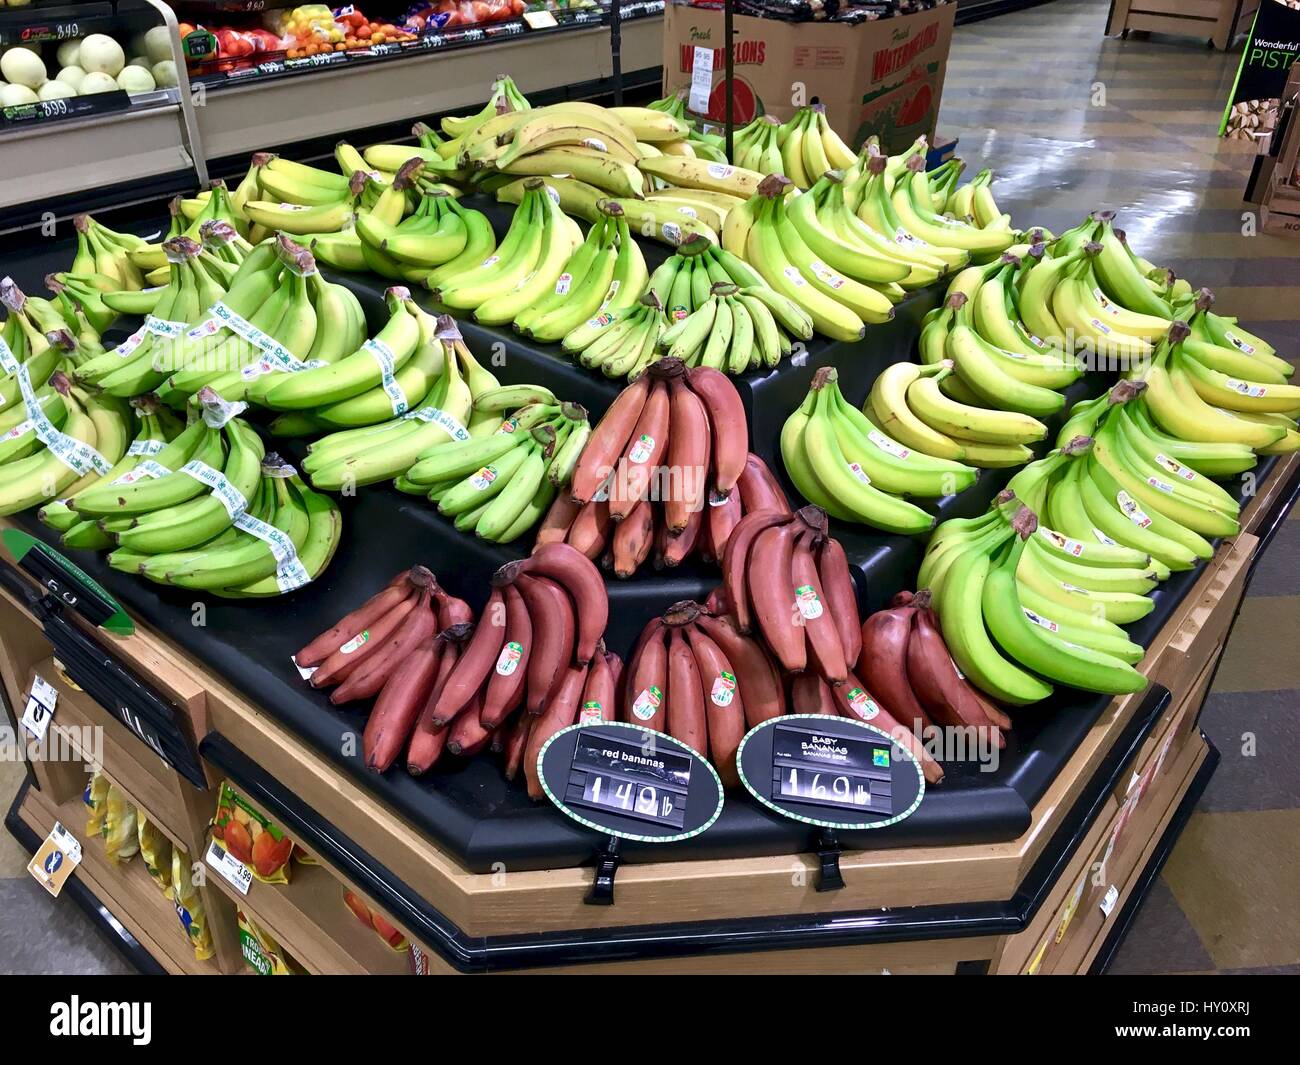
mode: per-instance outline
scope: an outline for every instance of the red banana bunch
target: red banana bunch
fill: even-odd
[[[570,495],[556,498],[538,533],[538,543],[565,542],[623,577],[631,576],[653,553],[656,567],[674,567],[694,552],[706,558],[718,558],[732,528],[749,509],[762,503],[789,508],[780,489],[762,462],[748,453],[748,427],[739,393],[725,374],[706,366],[687,369],[679,358],[660,359],[618,395],[593,432],[575,468]]]
[[[663,731],[711,759],[726,786],[739,784],[735,753],[746,731],[765,720],[786,713],[786,701],[779,670],[762,645],[739,632],[730,617],[712,615],[699,604],[688,601],[676,603],[661,617],[653,619],[644,629],[628,662],[621,717],[625,722]]]

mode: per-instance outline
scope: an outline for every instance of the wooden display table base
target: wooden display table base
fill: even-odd
[[[213,875],[202,889],[217,956],[197,963],[172,909],[137,861],[110,865],[98,840],[83,840],[86,857],[69,886],[128,948],[174,973],[244,972],[234,921],[236,903],[310,973],[395,973],[408,964],[351,916],[341,897],[350,888],[391,921],[418,950],[419,968],[432,973],[503,971],[892,973],[1079,973],[1104,966],[1218,758],[1196,725],[1255,560],[1297,493],[1300,455],[1277,463],[1243,511],[1241,534],[1224,542],[1149,646],[1141,668],[1153,681],[1148,693],[1112,700],[1033,809],[1030,826],[1018,839],[997,843],[849,851],[840,856],[843,890],[817,892],[817,855],[633,863],[619,869],[616,906],[584,906],[590,867],[474,873],[198,662],[143,626],[124,640],[97,634],[108,650],[183,708],[205,761],[208,788],[199,789],[170,770],[107,709],[63,677],[46,634],[27,602],[36,585],[10,568],[0,592],[0,668],[9,705],[21,707],[35,674],[59,689],[55,724],[102,727],[103,771],[176,843],[201,856],[218,784],[226,778],[321,863],[295,869],[291,884],[253,884],[245,897]],[[83,771],[78,763],[36,760],[6,824],[32,850],[58,820],[84,838]]]

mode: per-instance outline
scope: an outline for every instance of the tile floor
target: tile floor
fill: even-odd
[[[1300,323],[1295,322],[1300,271],[1300,243],[1242,234],[1242,195],[1251,161],[1248,151],[1213,136],[1241,54],[1208,52],[1201,41],[1168,37],[1122,41],[1103,38],[1106,0],[1057,0],[1037,8],[957,29],[940,120],[941,133],[961,137],[960,154],[976,167],[994,167],[998,200],[1018,221],[1064,230],[1092,208],[1116,208],[1135,248],[1194,282],[1214,287],[1221,303],[1284,352],[1300,353]],[[1224,757],[1203,799],[1114,962],[1115,972],[1300,972],[1300,933],[1291,917],[1300,870],[1300,714],[1300,520],[1292,520],[1280,532],[1258,569],[1201,721]],[[0,833],[0,973],[119,973],[127,967],[69,900],[52,902],[25,874],[27,857],[7,834]],[[0,761],[0,795],[7,804],[19,783],[21,767]]]
[[[1102,37],[1108,6],[1105,0],[1057,0],[1031,10],[957,28],[940,117],[940,133],[961,138],[957,152],[975,166],[995,169],[997,199],[1020,225],[1039,222],[1059,232],[1093,208],[1113,208],[1140,253],[1215,291],[1220,304],[1293,359],[1300,351],[1300,243],[1279,238],[1243,235],[1243,192],[1252,162],[1250,147],[1213,137],[1240,59],[1241,45],[1227,55],[1206,50],[1203,41],[1157,35],[1124,41]],[[1200,722],[1222,753],[1222,761],[1193,817],[1113,963],[1115,973],[1300,971],[1300,945],[1291,914],[1300,867],[1300,768],[1294,759],[1300,723],[1300,519],[1285,523],[1257,570]]]

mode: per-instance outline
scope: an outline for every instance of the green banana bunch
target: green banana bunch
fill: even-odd
[[[20,363],[7,343],[0,347],[0,365],[18,382],[25,421],[9,430],[3,446],[5,462],[0,467],[0,514],[11,514],[75,491],[109,471],[123,456],[129,441],[129,417],[125,404],[109,397],[93,396],[75,388],[67,375],[58,370],[49,376],[48,386],[58,396],[43,402],[42,389],[34,388],[28,376],[31,360]]]
[[[1004,703],[1027,704],[1050,695],[1054,683],[1111,694],[1141,691],[1147,682],[1133,667],[1144,655],[1111,615],[1133,620],[1155,606],[1146,595],[1158,577],[1147,556],[1117,545],[1076,541],[1042,524],[1020,495],[1037,496],[1071,459],[1070,453],[1056,452],[1018,474],[1019,489],[1008,488],[982,518],[947,521],[934,532],[917,583],[931,592],[945,638],[958,668],[983,691]]]
[[[655,292],[651,288],[632,306],[606,307],[565,336],[563,343],[564,350],[589,369],[598,369],[610,378],[635,376],[660,356],[659,346],[669,327],[669,321]]]
[[[591,431],[585,410],[575,404],[558,402],[548,390],[530,386],[510,386],[485,393],[476,402],[476,410],[505,415],[491,434],[440,443],[422,452],[415,463],[397,479],[397,487],[404,492],[426,495],[462,532],[474,531],[480,538],[499,543],[512,542],[542,519],[558,492],[566,488]]]
[[[101,482],[106,485],[129,484],[147,474],[138,467],[155,456],[180,432],[181,426],[176,417],[166,410],[153,394],[132,398],[129,405],[139,422],[139,429],[120,459],[103,475],[96,473],[87,477],[85,485],[74,485],[68,496],[73,499],[82,491]],[[60,532],[65,546],[78,549],[101,549],[109,547],[112,542],[93,520],[83,519],[69,506],[67,498],[49,502],[39,510],[37,516],[41,521]],[[53,397],[62,400],[56,392]]]
[[[345,490],[398,477],[410,468],[427,449],[449,441],[461,441],[494,432],[502,421],[494,412],[479,416],[474,409],[475,399],[499,388],[496,378],[475,361],[449,318],[439,319],[434,339],[442,349],[441,365],[428,390],[405,412],[395,416],[390,409],[385,419],[330,433],[310,445],[302,468],[317,489]],[[420,320],[409,314],[418,329]]]
[[[784,424],[780,444],[786,471],[803,496],[837,518],[897,533],[926,533],[934,524],[933,516],[902,497],[938,497],[954,494],[972,485],[979,471],[955,460],[933,457],[911,449],[882,433],[864,414],[842,397],[834,367],[818,369],[805,400]]]
[[[116,348],[85,361],[74,370],[74,378],[81,385],[111,395],[126,398],[155,390],[166,378],[166,373],[156,367],[156,360],[164,360],[184,343],[184,335],[205,308],[200,301],[224,290],[209,277],[204,277],[196,261],[201,252],[200,246],[185,236],[167,240],[165,246],[168,259],[169,281],[141,326]]]

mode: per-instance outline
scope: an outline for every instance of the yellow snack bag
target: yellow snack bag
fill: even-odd
[[[137,829],[137,810],[115,785],[109,784],[106,800],[106,811],[102,833],[107,856],[112,864],[120,864],[130,860],[139,850],[139,839]]]
[[[172,855],[172,842],[153,822],[149,821],[143,813],[137,813],[137,822],[139,849],[150,877],[155,881],[168,899],[172,899],[174,895],[171,867]]]
[[[178,847],[173,847],[171,872],[174,894],[173,901],[179,918],[193,946],[196,958],[201,961],[210,958],[214,953],[210,933],[202,900],[191,879],[191,862],[188,853]]]
[[[242,954],[254,972],[260,975],[303,975],[302,970],[267,931],[257,924],[241,910],[236,909]]]
[[[106,812],[106,801],[110,785],[108,779],[101,773],[96,771],[91,776],[83,793],[83,802],[87,809],[86,836],[95,837],[102,834]]]

